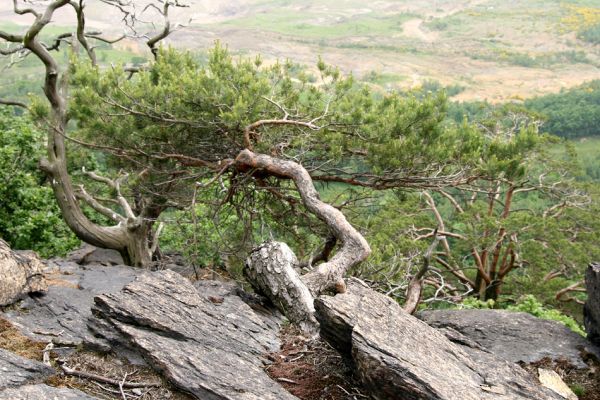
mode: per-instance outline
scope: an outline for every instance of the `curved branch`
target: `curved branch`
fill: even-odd
[[[20,15],[31,14],[38,18],[40,17],[40,14],[33,9],[32,8],[20,9],[18,7],[18,2],[17,0],[13,0],[13,8],[15,13]]]
[[[20,107],[26,109],[28,109],[28,107],[25,103],[18,101],[14,100],[10,100],[0,99],[0,103],[1,105],[14,106]]]
[[[166,38],[170,34],[171,30],[171,26],[170,21],[168,16],[168,12],[170,4],[170,1],[165,1],[162,12],[158,7],[153,4],[149,4],[146,8],[151,7],[156,8],[163,17],[164,19],[164,25],[163,30],[156,35],[152,37],[148,40],[146,44],[150,49],[155,58],[156,58],[158,54],[158,50],[156,46],[160,41]]]
[[[5,50],[0,49],[0,55],[9,55],[17,53],[25,49],[24,48],[22,45],[19,45],[19,46],[11,48],[8,48]]]
[[[118,223],[121,222],[125,222],[125,219],[120,215],[111,209],[102,205],[93,197],[86,191],[83,185],[79,185],[80,191],[76,193],[76,197],[84,201],[96,211],[108,218]]]
[[[0,38],[13,43],[22,43],[24,39],[24,36],[22,35],[13,34],[5,32],[0,30]]]
[[[96,55],[93,47],[90,46],[87,40],[87,37],[85,33],[85,23],[86,21],[84,13],[84,5],[83,0],[79,0],[79,4],[75,1],[70,2],[76,13],[77,17],[77,39],[82,46],[86,51],[91,62],[91,64],[95,66],[97,63]]]
[[[306,207],[328,226],[333,235],[342,243],[339,250],[330,261],[321,264],[312,271],[302,277],[303,281],[314,296],[318,296],[326,290],[335,289],[339,292],[345,292],[345,286],[343,278],[348,269],[361,262],[369,256],[371,250],[366,240],[346,219],[343,213],[331,205],[320,200],[319,195],[307,170],[301,164],[261,154],[256,154],[246,148],[238,154],[235,161],[237,167],[243,170],[248,168],[259,169],[278,177],[291,178],[294,182]]]

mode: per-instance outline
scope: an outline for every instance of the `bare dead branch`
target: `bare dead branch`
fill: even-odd
[[[97,200],[86,191],[83,185],[79,185],[79,192],[76,192],[76,197],[84,201],[96,211],[110,219],[118,223],[121,222],[125,222],[125,218],[120,215],[113,210],[100,204]]]
[[[423,262],[422,266],[416,274],[412,278],[408,286],[406,294],[406,300],[403,309],[410,314],[414,314],[419,304],[421,299],[424,277],[430,268],[432,256],[442,237],[437,236],[434,231],[434,239],[433,241],[427,250],[423,255]]]
[[[555,299],[564,302],[573,301],[579,304],[584,304],[584,301],[571,296],[567,296],[568,293],[577,292],[586,292],[585,286],[585,282],[582,280],[572,284],[567,287],[560,290],[555,294]]]
[[[31,8],[22,8],[24,9],[19,8],[18,4],[18,0],[13,0],[13,8],[15,13],[20,15],[31,14],[35,16],[36,18],[40,18],[40,14],[33,9]]]

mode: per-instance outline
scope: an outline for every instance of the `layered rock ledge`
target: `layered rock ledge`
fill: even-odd
[[[92,345],[109,348],[125,347],[142,355],[149,364],[159,371],[175,386],[200,400],[291,400],[296,398],[267,376],[263,369],[264,355],[279,348],[278,331],[271,317],[262,317],[257,313],[237,295],[235,286],[212,281],[198,281],[195,286],[190,281],[173,271],[166,270],[152,273],[145,273],[116,293],[97,296],[94,300],[93,315],[89,321],[89,327],[97,338]]]
[[[393,300],[366,287],[357,280],[349,279],[347,292],[333,297],[321,296],[315,303],[317,318],[321,324],[321,335],[344,354],[350,358],[360,376],[375,398],[390,400],[478,400],[531,399],[544,400],[563,399],[559,395],[540,385],[534,377],[517,365],[497,357],[456,331],[454,342],[449,340],[444,334],[405,312]]]

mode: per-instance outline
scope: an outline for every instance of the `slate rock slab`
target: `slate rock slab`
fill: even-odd
[[[535,378],[517,365],[498,358],[481,348],[455,344],[442,333],[403,311],[397,303],[388,297],[369,289],[357,280],[349,279],[347,292],[333,297],[321,296],[315,301],[316,315],[321,325],[321,335],[334,346],[350,357],[362,381],[376,399],[383,400],[477,400],[534,399],[539,400],[562,399],[557,394],[539,385]],[[460,334],[456,333],[456,339],[463,339]],[[464,338],[464,343],[468,343],[468,338]]]
[[[16,252],[12,251],[6,242],[0,239],[0,306],[4,306],[12,304],[29,293],[44,292],[47,288],[46,282],[43,276],[43,264],[34,252]]]
[[[296,399],[278,384],[270,379],[263,370],[263,354],[279,349],[278,330],[260,316],[238,296],[232,294],[232,287],[219,282],[207,281],[192,283],[173,271],[165,270],[145,273],[116,293],[97,296],[89,324],[90,329],[110,346],[117,344],[139,352],[156,369],[178,388],[201,400],[281,400]]]
[[[588,266],[585,279],[588,298],[584,307],[584,323],[586,331],[588,334],[588,339],[599,346],[600,346],[600,264],[594,263]]]
[[[124,261],[120,253],[116,250],[99,248],[85,243],[82,247],[70,253],[67,257],[67,261],[71,261],[81,265],[90,265],[90,264],[107,266],[112,265],[123,265]]]
[[[588,368],[581,356],[582,351],[600,356],[600,351],[580,335],[572,331],[564,325],[554,321],[543,320],[526,313],[501,310],[476,310],[438,310],[422,312],[418,316],[431,326],[438,328],[447,328],[458,332],[494,354],[508,361],[532,363],[548,357],[554,360],[565,359],[578,368]]]
[[[4,349],[0,349],[0,390],[13,387],[17,387],[29,383],[39,382],[48,377],[56,373],[54,369],[40,362],[34,361],[17,355]]]
[[[103,293],[118,291],[143,271],[125,266],[109,266],[93,265],[84,267],[72,262],[58,261],[49,261],[44,273],[49,283],[48,291],[45,295],[26,298],[14,308],[5,312],[2,316],[7,319],[25,335],[35,340],[45,342],[52,340],[55,344],[72,346],[79,345],[88,333],[86,325],[87,320],[90,315],[94,296]]]
[[[95,397],[92,397],[76,389],[66,388],[58,388],[42,384],[38,384],[34,385],[27,385],[16,388],[9,388],[4,390],[0,390],[0,400],[99,400]]]

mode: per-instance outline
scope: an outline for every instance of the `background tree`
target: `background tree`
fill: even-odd
[[[70,119],[68,91],[68,78],[62,72],[58,61],[52,54],[66,42],[72,45],[78,45],[84,50],[92,65],[96,65],[95,49],[91,41],[112,42],[116,41],[104,38],[101,33],[86,31],[85,0],[63,0],[44,1],[33,5],[23,5],[17,0],[13,0],[15,14],[33,16],[34,22],[22,33],[15,34],[0,31],[0,37],[10,45],[2,51],[3,55],[20,54],[22,58],[31,55],[43,63],[45,69],[44,92],[47,103],[39,101],[30,106],[33,113],[43,123],[47,133],[47,158],[40,161],[40,166],[49,177],[64,220],[70,228],[80,239],[91,244],[120,251],[126,261],[134,265],[143,266],[149,264],[158,244],[156,233],[153,229],[154,222],[165,207],[164,201],[158,197],[138,198],[134,205],[124,196],[121,189],[127,174],[110,179],[94,173],[86,174],[93,180],[107,185],[113,193],[117,207],[110,209],[93,198],[82,185],[75,189],[67,167],[67,147],[65,143]],[[54,12],[64,7],[73,8],[77,17],[75,32],[59,35],[47,44],[42,38],[42,31],[51,23]],[[163,16],[166,22],[163,30],[147,41],[149,48],[154,51],[157,43],[169,34],[168,9],[172,6],[179,6],[179,2],[167,0],[159,7],[153,4],[144,9],[153,8]],[[115,6],[124,13],[124,21],[131,26],[137,19],[132,1],[104,0],[106,6]],[[83,211],[80,200],[113,222],[113,226],[104,226],[89,219]],[[19,101],[3,100],[2,104],[22,106],[27,106]]]
[[[595,208],[589,183],[585,187],[576,180],[579,167],[571,146],[561,153],[557,139],[540,133],[540,122],[536,115],[519,106],[507,105],[488,110],[484,118],[477,119],[477,125],[485,137],[485,149],[479,162],[481,176],[465,185],[446,189],[432,189],[416,194],[404,194],[396,199],[388,197],[376,214],[364,223],[376,255],[358,271],[361,276],[374,280],[383,291],[401,299],[412,275],[420,268],[422,254],[436,236],[441,240],[431,260],[431,268],[425,279],[427,301],[459,303],[467,297],[475,296],[483,301],[492,300],[499,301],[502,289],[510,294],[501,301],[514,301],[522,294],[534,294],[547,303],[556,303],[555,298],[580,300],[570,295],[581,290],[580,278],[587,262],[595,253],[595,219],[590,216]]]

